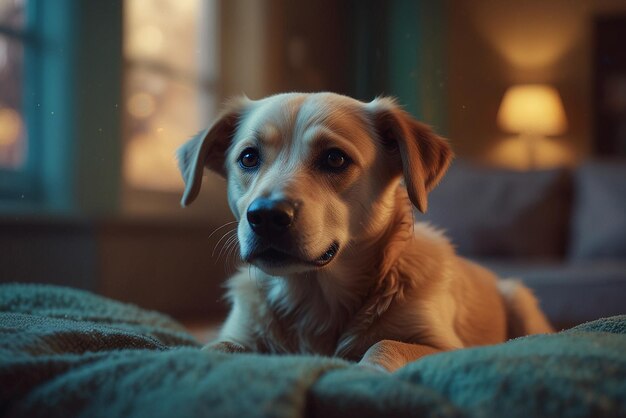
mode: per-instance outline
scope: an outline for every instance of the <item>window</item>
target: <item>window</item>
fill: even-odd
[[[218,67],[216,63],[218,26],[217,0],[147,0],[54,2],[45,0],[0,0],[0,210],[26,209],[45,212],[115,214],[126,204],[126,191],[140,207],[160,205],[143,199],[147,195],[165,197],[162,201],[176,203],[169,192],[181,190],[182,184],[175,159],[175,150],[187,139],[210,124],[216,111]]]
[[[193,135],[208,125],[215,114],[216,108],[218,67],[216,63],[217,33],[217,0],[126,0],[124,7],[124,128],[125,146],[123,162],[123,174],[127,185],[134,189],[161,191],[179,191],[182,187],[182,181],[175,160],[175,150]]]

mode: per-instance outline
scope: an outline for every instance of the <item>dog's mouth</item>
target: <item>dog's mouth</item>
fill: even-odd
[[[339,250],[339,243],[335,241],[328,248],[321,256],[313,260],[305,260],[291,253],[272,247],[267,248],[253,254],[249,258],[250,263],[260,263],[269,267],[279,267],[294,264],[301,264],[312,265],[316,267],[323,267],[330,263],[336,256]]]
[[[318,259],[316,259],[314,263],[318,265],[319,267],[324,266],[331,262],[334,259],[338,252],[339,248],[339,244],[335,241],[330,246]]]

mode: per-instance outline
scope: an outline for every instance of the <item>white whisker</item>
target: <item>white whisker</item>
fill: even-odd
[[[237,240],[237,235],[235,234],[233,235],[232,235],[227,239],[224,242],[217,257],[218,261],[221,257],[223,253],[224,255],[227,251],[225,253],[225,251],[231,244],[233,242]]]
[[[227,226],[238,223],[238,221],[230,221],[232,222],[228,222],[218,227],[212,231],[208,238],[209,239],[219,230]]]
[[[239,251],[238,239],[234,240],[233,240],[231,246],[230,244],[230,249],[226,257],[227,260],[230,259],[232,266],[232,272],[236,271],[237,267],[237,260],[241,260],[240,255],[238,249]]]
[[[211,257],[214,257],[218,247],[224,238],[228,237],[228,236],[234,232],[236,233],[237,229],[235,227],[235,229],[228,231],[218,240],[213,249]],[[226,240],[230,239],[231,236],[232,238],[232,235],[230,235],[230,237]]]

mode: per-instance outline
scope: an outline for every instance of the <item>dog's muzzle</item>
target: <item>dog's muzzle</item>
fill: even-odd
[[[322,267],[334,259],[339,250],[339,243],[335,241],[318,257],[314,259],[306,259],[294,246],[293,232],[288,233],[294,226],[299,205],[293,201],[281,199],[257,198],[249,206],[246,214],[246,218],[251,229],[257,237],[255,249],[246,257],[246,261],[271,266],[278,266],[292,264],[304,264]]]

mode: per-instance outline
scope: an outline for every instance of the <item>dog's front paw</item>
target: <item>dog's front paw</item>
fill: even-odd
[[[381,340],[370,347],[364,355],[359,364],[376,368],[380,368],[392,372],[402,367],[408,363],[419,359],[425,356],[435,354],[442,351],[433,347],[419,344],[413,344],[390,340]]]
[[[378,342],[368,349],[358,364],[359,366],[367,369],[388,372],[393,371],[403,364],[397,364],[399,356],[394,352],[393,347],[389,347],[383,342]]]
[[[242,353],[250,351],[240,344],[228,341],[216,341],[218,342],[213,342],[206,345],[201,349],[208,351],[216,351],[226,353]]]
[[[358,362],[357,366],[365,370],[386,373],[390,373],[390,371],[382,365],[378,363],[363,359],[362,360]]]

